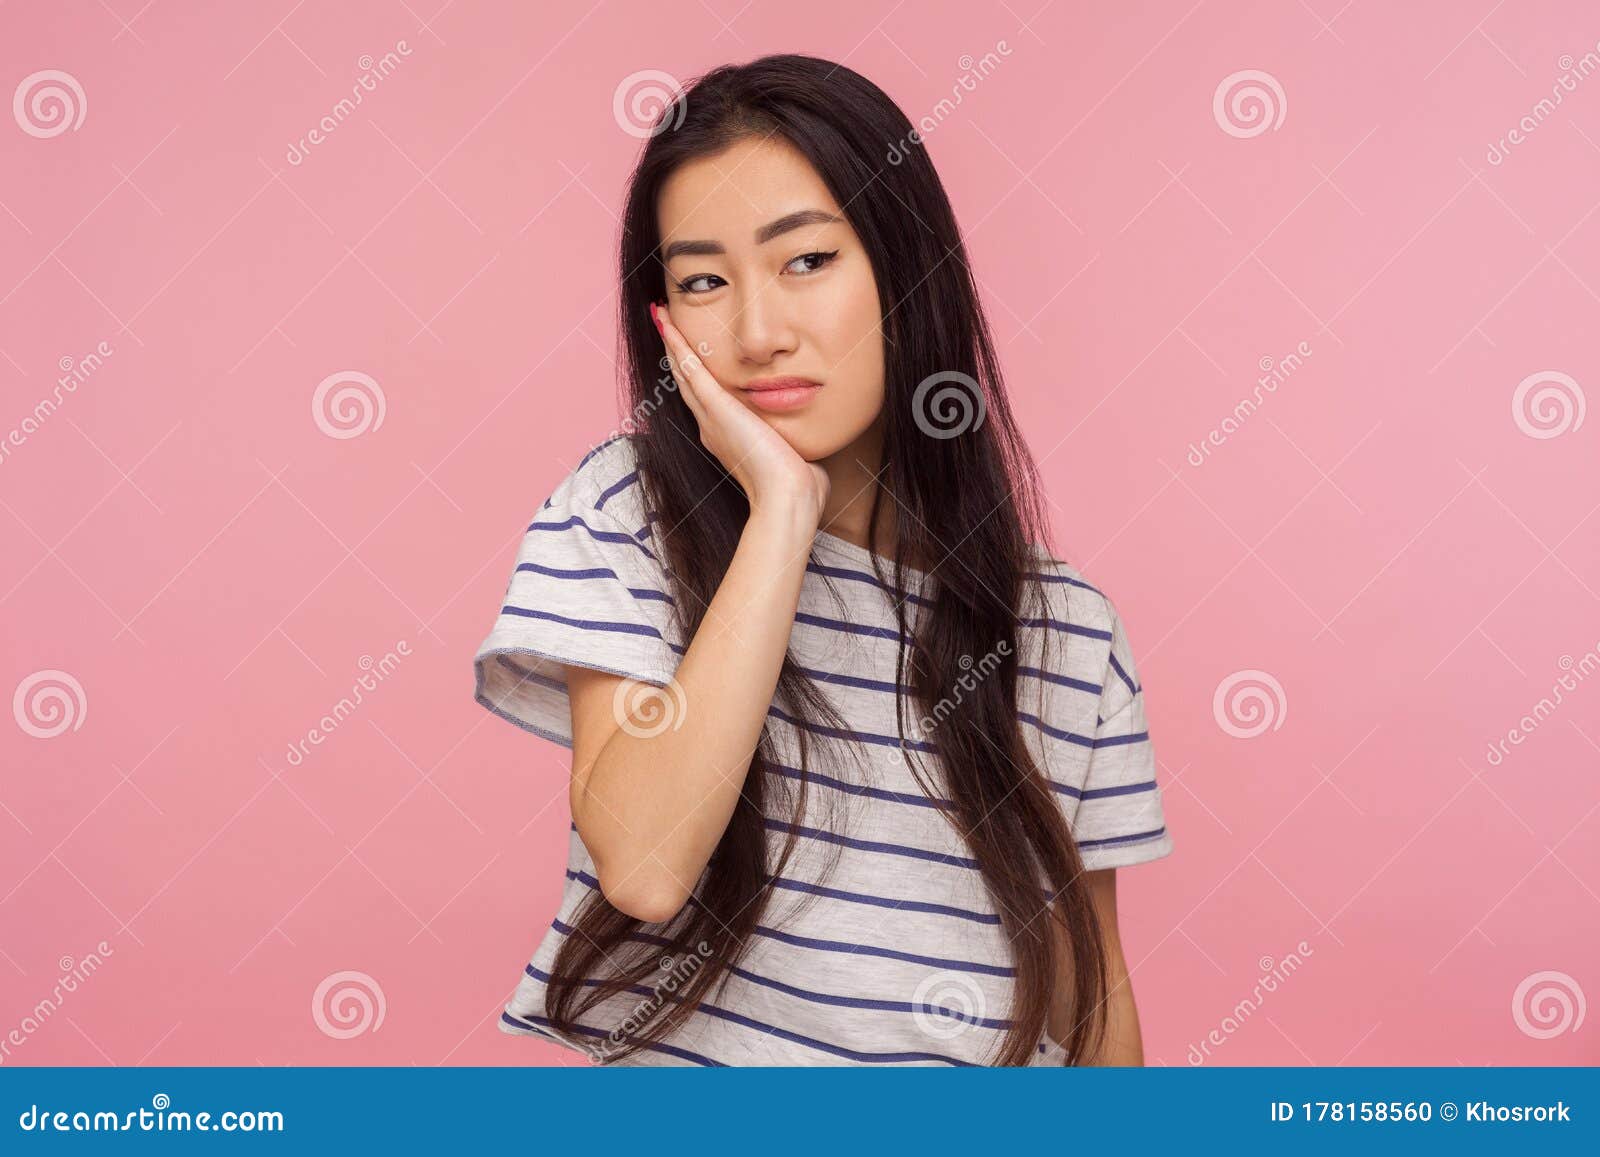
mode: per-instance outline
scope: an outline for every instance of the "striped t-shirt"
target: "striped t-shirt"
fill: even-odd
[[[615,1061],[616,1030],[653,994],[642,985],[588,1010],[576,1037],[556,1032],[542,1005],[549,969],[582,901],[598,888],[595,866],[573,826],[563,896],[500,1020],[503,1031],[551,1038],[599,1062],[638,1065],[985,1065],[1008,1026],[1014,970],[999,918],[968,847],[906,765],[895,714],[897,626],[892,595],[874,576],[868,551],[826,532],[817,533],[802,584],[789,652],[848,722],[848,729],[810,725],[805,823],[771,813],[784,803],[784,792],[768,792],[768,840],[775,853],[796,825],[800,836],[747,949],[724,986],[664,1041]],[[584,666],[666,686],[688,644],[675,620],[654,514],[645,509],[630,437],[621,435],[592,450],[558,485],[526,529],[498,617],[475,655],[476,700],[527,730],[571,748],[571,722],[562,664]],[[1018,615],[1018,723],[1070,824],[1087,870],[1127,866],[1171,853],[1140,684],[1123,624],[1109,600],[1072,567],[1035,548],[1049,606]],[[774,703],[766,726],[778,753],[778,775],[797,776],[796,720]],[[1060,1066],[1066,1052],[1046,1033],[1032,1063]],[[911,571],[907,611],[914,622],[924,575]],[[936,787],[944,781],[936,760],[923,756],[922,771]],[[972,679],[994,670],[994,658],[973,656]],[[1037,665],[1042,632],[1050,632],[1046,669]],[[634,935],[662,944],[646,923]]]

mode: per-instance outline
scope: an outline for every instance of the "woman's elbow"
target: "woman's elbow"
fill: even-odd
[[[612,906],[626,915],[646,923],[664,923],[674,918],[687,902],[687,895],[673,881],[661,882],[636,869],[621,881],[614,880],[603,870],[596,868],[601,893]]]

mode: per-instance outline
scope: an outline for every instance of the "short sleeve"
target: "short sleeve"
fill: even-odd
[[[580,485],[581,470],[563,480],[525,531],[502,603],[492,628],[474,655],[476,701],[499,716],[566,747],[572,747],[571,714],[563,665],[580,666],[665,686],[677,668],[680,653],[670,642],[673,618],[665,571],[653,549],[647,527],[632,527],[606,507],[627,507],[626,503],[606,501],[612,494],[587,499],[591,489]]]
[[[1156,775],[1156,760],[1146,718],[1144,696],[1124,624],[1111,607],[1111,637],[1086,776],[1074,823],[1074,831],[1086,871],[1122,867],[1163,857],[1173,850]]]

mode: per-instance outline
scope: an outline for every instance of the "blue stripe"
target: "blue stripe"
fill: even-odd
[[[1030,724],[1054,738],[1080,746],[1090,748],[1096,747],[1096,742],[1091,738],[1081,736],[1069,731],[1053,727],[1037,717],[1029,713],[1019,711],[1017,716],[1019,720]]]
[[[575,526],[581,526],[590,537],[598,541],[625,543],[638,549],[653,561],[657,561],[655,555],[635,537],[626,533],[594,529],[578,515],[573,515],[563,522],[546,523],[535,520],[526,530],[530,531],[561,531],[570,529]]]
[[[820,951],[865,955],[935,967],[1002,977],[1014,977],[1014,969],[1008,966],[928,956],[903,952],[894,949],[807,937],[757,924],[753,929],[754,934],[787,943]],[[598,880],[588,874],[569,871],[566,875],[594,891],[600,891]],[[551,925],[566,934],[574,930],[558,918]],[[698,908],[705,907],[698,897],[690,895],[686,902]],[[647,937],[647,933],[634,934]]]
[[[887,594],[897,594],[871,574],[851,569],[815,563],[808,563],[807,570],[825,576],[863,582]],[[919,605],[932,606],[934,601],[925,597],[909,592],[903,592],[904,601]]]
[[[603,450],[627,436],[621,432],[596,445],[581,458],[575,471],[580,470]]]
[[[1037,618],[1019,619],[1019,624],[1024,626],[1043,627],[1062,632],[1110,642],[1112,635],[1110,631],[1067,623],[1051,618]]]
[[[807,837],[860,850],[871,851],[919,859],[944,864],[951,864],[971,869],[979,869],[979,864],[975,859],[880,841],[867,840],[769,818],[764,821],[764,826],[770,830],[784,832],[794,832]]]
[[[803,1035],[781,1027],[765,1023],[702,1000],[695,1011],[834,1055],[871,1063],[883,1063],[931,1060],[964,1067],[974,1067],[971,1063],[939,1054],[915,1052],[889,1053],[869,1053],[846,1048]],[[636,932],[626,938],[652,943],[669,944],[667,939]],[[524,971],[548,984],[549,974],[540,973],[529,963]],[[641,995],[661,995],[648,987],[632,985],[626,988]],[[564,935],[569,935],[575,930],[557,919],[552,925]]]
[[[1090,682],[1032,667],[1018,666],[1018,674],[1026,674],[1042,680],[1090,693],[1098,697],[1103,693],[1103,685]]]
[[[903,743],[898,737],[836,728],[799,720],[773,705],[767,714],[798,729],[830,737],[897,749],[909,749],[937,755],[938,747],[922,741],[907,740]],[[1148,731],[1126,736],[1108,737],[1092,740],[1049,726],[1030,714],[1019,712],[1017,718],[1041,729],[1055,737],[1092,749],[1148,740]],[[1079,795],[1078,789],[1046,776],[1047,781],[1053,791],[1075,797]]]
[[[782,878],[772,878],[768,881],[775,886],[795,891],[809,893],[843,901],[876,906],[894,910],[902,910],[949,916],[979,923],[998,926],[1001,922],[997,914],[970,911],[947,905],[923,901],[901,900],[873,896]]]
[[[1129,688],[1132,693],[1137,695],[1140,689],[1130,677],[1117,660],[1114,654],[1108,656],[1110,666]]]
[[[899,632],[888,628],[864,626],[797,611],[794,617],[794,622],[847,633],[884,639],[898,642],[900,638]]]
[[[1162,827],[1144,832],[1092,840],[1078,840],[1079,847],[1097,847],[1121,845],[1147,841],[1156,839],[1166,834],[1167,830],[1164,825]]]
[[[1100,737],[1095,740],[1093,746],[1099,748],[1144,742],[1150,737],[1147,731],[1125,735]]]
[[[636,470],[625,475],[616,482],[602,491],[599,499],[593,507],[597,510],[602,510],[607,502],[618,493],[630,486],[637,481],[639,476]]]
[[[573,619],[553,613],[515,606],[508,604],[501,607],[501,613],[516,616],[550,621],[585,630],[638,635],[661,639],[660,633],[654,628],[642,624]]]
[[[567,1047],[572,1047],[549,1032],[543,1032],[538,1026],[543,1025],[555,1030],[554,1022],[544,1017],[532,1016],[521,1017],[502,1011],[501,1020],[515,1027],[533,1030],[553,1041]],[[722,1063],[678,1047],[656,1042],[639,1042],[642,1048],[677,1056],[707,1067],[729,1067]],[[608,1033],[579,1024],[574,1027],[579,1034],[607,1037]]]
[[[579,581],[608,578],[621,583],[622,579],[614,570],[604,567],[597,567],[578,569],[556,568],[529,561],[520,563],[514,569],[519,572],[526,571],[566,581]],[[624,587],[631,596],[639,601],[660,601],[672,605],[676,605],[674,600],[664,592],[649,588]]]
[[[847,782],[809,769],[806,774],[808,781],[832,788],[851,795],[882,799],[896,803],[933,808],[937,810],[946,810],[952,806],[950,801],[942,799],[933,799],[923,794],[904,793]],[[774,762],[768,765],[776,772],[790,778],[799,779],[801,774],[799,769]]]
[[[1011,1027],[1011,1021],[995,1018],[973,1018],[960,1011],[926,1003],[919,1005],[904,1001],[854,997],[815,992],[753,973],[736,965],[730,965],[728,971],[750,982],[812,1003],[874,1011],[913,1013],[922,1012],[983,1028],[1005,1031]],[[661,936],[638,932],[630,935],[627,939],[651,943],[664,947],[673,947],[673,941]],[[554,978],[530,963],[524,967],[527,974],[547,985]],[[598,987],[604,982],[598,979],[584,979],[579,984],[588,987]],[[630,986],[630,990],[649,995],[653,990],[640,986]],[[562,925],[563,935],[570,935],[570,926]]]

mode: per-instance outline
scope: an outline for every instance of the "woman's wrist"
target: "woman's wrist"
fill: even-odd
[[[820,525],[814,501],[805,497],[796,497],[753,503],[744,532],[746,536],[753,535],[766,542],[808,551]]]

